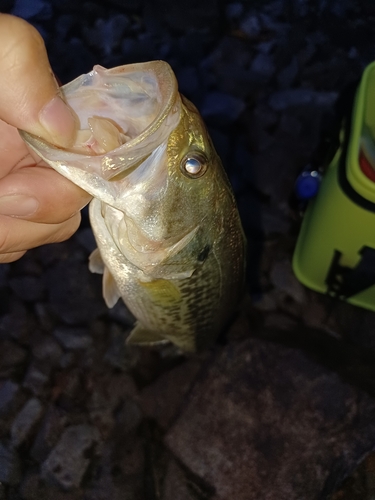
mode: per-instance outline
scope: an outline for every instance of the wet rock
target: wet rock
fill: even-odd
[[[94,379],[89,382],[92,387],[92,392],[89,400],[87,403],[87,408],[89,412],[90,420],[100,431],[102,435],[108,435],[112,429],[116,421],[121,428],[121,432],[128,433],[137,425],[140,411],[138,405],[132,400],[136,398],[138,393],[134,381],[130,376],[123,374],[108,374],[99,378],[99,380]]]
[[[294,56],[288,65],[284,67],[281,71],[278,72],[277,77],[277,82],[281,88],[287,88],[291,86],[295,80],[298,74],[298,59]]]
[[[57,484],[65,490],[69,490],[73,488],[78,488],[81,482],[82,478],[90,463],[90,459],[95,453],[95,448],[99,440],[99,433],[94,427],[83,424],[70,427],[65,430],[58,443],[52,451],[42,466],[42,477],[47,481]]]
[[[41,396],[44,392],[47,385],[48,385],[50,373],[47,366],[42,368],[38,366],[38,363],[31,363],[26,373],[23,383],[23,387],[28,389],[36,396]]]
[[[176,74],[179,86],[179,91],[183,94],[188,97],[193,95],[197,90],[199,86],[199,79],[198,72],[196,68],[192,66],[187,66],[180,69]]]
[[[163,13],[162,17],[165,23],[174,31],[184,32],[190,30],[214,30],[217,26],[219,19],[219,15],[218,0],[206,0],[204,9],[201,8],[201,3],[197,0],[183,0],[177,5],[173,0],[156,0],[155,5],[158,12]]]
[[[22,276],[16,277],[9,280],[9,284],[11,288],[18,297],[23,300],[27,302],[32,302],[39,301],[43,299],[45,289],[42,277],[28,276]]]
[[[275,71],[275,67],[272,55],[261,53],[259,53],[254,59],[251,66],[250,70],[263,82],[267,82],[274,75]]]
[[[34,304],[34,309],[37,320],[43,330],[49,332],[55,327],[57,320],[56,316],[53,312],[51,306],[46,302],[38,302]]]
[[[0,341],[0,350],[2,354],[0,361],[0,376],[6,376],[17,370],[19,366],[23,364],[27,357],[27,353],[26,350],[20,347],[16,343],[6,340],[2,340],[4,341]]]
[[[27,0],[15,0],[14,6],[12,10],[12,14],[21,18],[29,20],[35,18],[39,20],[49,20],[52,15],[52,8],[49,2],[42,0],[34,0],[31,2]]]
[[[140,400],[141,407],[146,416],[157,421],[161,428],[167,429],[181,408],[190,389],[201,368],[206,356],[189,360],[184,362],[170,371],[162,375],[152,384],[143,389]]]
[[[235,121],[245,109],[245,103],[241,100],[231,95],[221,92],[216,91],[207,93],[200,107],[200,111],[203,117],[207,120],[222,124],[228,124]]]
[[[17,415],[14,420],[13,424],[11,428],[11,441],[13,446],[17,447],[23,443],[30,435],[34,427],[38,421],[41,417],[43,411],[43,407],[39,399],[33,398],[28,401]]]
[[[0,390],[0,416],[4,416],[13,408],[17,395],[19,391],[19,385],[9,379],[4,381],[1,385]]]
[[[163,486],[162,500],[194,500],[204,498],[208,500],[212,498],[213,488],[206,488],[202,485],[202,481],[194,482],[194,479],[191,474],[188,478],[185,471],[177,464],[175,460],[170,459],[168,463]]]
[[[39,475],[32,469],[26,473],[19,488],[19,492],[21,496],[22,500],[51,500],[49,499],[58,500],[82,500],[82,492],[79,491],[75,492],[65,492],[56,486],[46,485]]]
[[[284,213],[280,209],[273,206],[266,206],[262,208],[261,220],[262,222],[262,229],[265,235],[268,237],[279,234],[280,235],[288,233],[291,227],[291,220],[288,214]]]
[[[337,99],[337,92],[320,92],[309,89],[298,88],[300,89],[293,89],[281,90],[273,93],[268,102],[271,108],[277,111],[281,111],[294,106],[301,106],[310,105],[324,107],[332,107]]]
[[[125,341],[129,333],[129,329],[125,329],[122,327],[115,324],[111,325],[110,338],[110,344],[108,349],[105,354],[104,359],[111,367],[125,372],[130,370],[137,364],[138,356],[137,351],[138,353],[137,347],[127,346]]]
[[[166,436],[166,442],[174,454],[194,473],[216,490],[215,500],[232,498],[248,500],[263,498],[311,499],[326,496],[373,446],[375,426],[372,416],[375,409],[375,400],[362,390],[343,381],[339,375],[315,361],[298,349],[253,339],[228,346],[215,357],[208,370],[192,390],[187,405]],[[271,473],[274,480],[268,481]]]
[[[58,343],[52,336],[48,335],[34,335],[33,339],[34,341],[32,347],[32,354],[41,364],[42,362],[45,368],[47,366],[52,367],[57,366],[62,355],[63,355],[63,351]]]
[[[70,367],[56,377],[55,385],[52,390],[53,393],[58,402],[59,407],[67,411],[72,411],[74,407],[82,405],[88,394],[84,390],[84,385],[85,381],[84,376],[84,372],[80,369],[76,367]]]
[[[262,28],[260,20],[258,15],[254,14],[251,14],[245,18],[240,24],[240,28],[248,37],[252,38],[256,38],[260,35]]]
[[[12,338],[23,343],[28,343],[30,332],[34,330],[35,326],[35,322],[23,303],[18,300],[13,300],[9,312],[0,318],[0,338]]]
[[[135,319],[122,300],[119,300],[115,305],[115,306],[108,310],[108,315],[111,320],[123,326],[123,330],[133,326],[135,322]]]
[[[2,266],[0,266],[0,288],[7,287],[8,285],[8,277],[10,269],[10,265],[8,264],[2,264]]]
[[[292,318],[288,315],[277,312],[271,312],[265,317],[264,324],[265,328],[276,328],[281,330],[290,331],[294,329],[297,325],[296,319]]]
[[[63,14],[58,17],[56,21],[55,27],[56,35],[60,40],[65,40],[67,37],[69,33],[76,24],[78,19],[74,16],[70,14]]]
[[[302,284],[298,281],[293,272],[289,259],[275,263],[271,271],[270,277],[273,285],[278,289],[284,292],[294,300],[298,303],[303,304],[306,302],[306,295],[305,290]]]
[[[241,18],[243,14],[244,8],[242,3],[238,2],[234,2],[232,3],[228,3],[225,8],[225,12],[227,19],[232,20],[237,20]]]
[[[121,433],[127,434],[135,431],[140,424],[142,420],[143,416],[142,412],[138,404],[133,400],[129,398],[126,398],[122,405],[122,408],[117,412],[116,417],[116,423],[121,429]]]
[[[67,423],[67,414],[59,408],[52,406],[47,411],[42,421],[30,452],[31,457],[35,460],[40,463],[45,461],[60,437]]]
[[[92,343],[92,339],[89,333],[88,329],[83,328],[79,328],[59,327],[52,332],[54,336],[65,349],[70,350],[80,350],[87,349]]]
[[[100,18],[96,20],[95,25],[91,28],[84,26],[83,29],[85,40],[89,45],[95,46],[102,50],[105,55],[111,54],[115,49],[119,47],[123,37],[130,25],[129,18],[123,14],[117,14],[105,19]]]
[[[0,442],[0,482],[9,485],[14,485],[19,483],[21,479],[21,463],[20,458],[16,450],[8,445]]]
[[[101,295],[101,276],[90,273],[85,262],[77,262],[72,258],[59,263],[48,271],[48,286],[51,306],[57,315],[67,324],[81,324],[94,319],[106,311],[106,307]]]
[[[95,239],[93,232],[91,228],[85,228],[80,230],[75,234],[75,238],[84,249],[89,252],[93,252],[96,248],[97,247]]]

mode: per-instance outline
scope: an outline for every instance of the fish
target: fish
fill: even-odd
[[[127,339],[128,344],[150,345],[171,342],[184,352],[195,352],[209,347],[226,327],[236,311],[244,291],[246,241],[231,185],[197,108],[178,92],[177,80],[170,65],[163,61],[151,61],[107,69],[98,65],[90,72],[61,87],[63,97],[76,116],[78,130],[74,145],[68,148],[61,148],[27,132],[20,131],[22,138],[48,165],[93,196],[89,209],[90,221],[97,245],[89,260],[91,272],[103,274],[103,294],[106,304],[111,309],[121,297],[137,321]]]

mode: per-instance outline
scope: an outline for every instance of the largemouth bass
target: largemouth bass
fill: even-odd
[[[79,128],[74,146],[69,149],[61,149],[25,132],[20,132],[26,143],[54,169],[94,196],[90,206],[90,220],[98,248],[90,257],[90,271],[103,273],[103,296],[109,308],[121,297],[137,321],[127,341],[131,343],[146,344],[169,341],[186,351],[193,351],[209,345],[226,325],[240,300],[244,284],[245,240],[232,190],[199,113],[192,103],[178,93],[177,81],[169,65],[161,60],[108,69],[98,66],[61,88],[67,102],[75,112]]]

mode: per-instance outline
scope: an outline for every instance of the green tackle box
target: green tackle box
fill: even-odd
[[[342,130],[340,146],[325,172],[316,198],[309,203],[303,221],[293,258],[293,269],[298,279],[306,286],[316,291],[345,300],[355,305],[375,311],[375,61],[365,69],[357,90],[347,133]],[[369,145],[368,162],[373,168],[368,168],[373,174],[365,173],[361,159],[364,137]]]

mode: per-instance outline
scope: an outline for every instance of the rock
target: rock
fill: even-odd
[[[114,50],[120,46],[121,41],[123,38],[130,25],[129,18],[123,14],[117,14],[111,16],[107,19],[98,18],[92,28],[90,28],[86,25],[83,26],[83,33],[87,44],[98,48],[106,55],[110,55]]]
[[[297,89],[293,89],[281,90],[273,93],[270,97],[268,102],[270,107],[276,111],[281,111],[294,106],[300,106],[311,105],[321,107],[332,107],[337,99],[337,92],[321,92],[308,89],[301,88]]]
[[[228,3],[225,8],[225,14],[228,20],[232,21],[233,20],[237,20],[241,18],[242,17],[244,8],[242,3],[238,2],[234,2],[232,3]]]
[[[34,427],[38,421],[41,417],[43,411],[43,407],[39,399],[35,398],[31,398],[24,406],[21,410],[16,416],[13,422],[11,429],[11,441],[13,446],[17,447],[23,443],[30,435]]]
[[[241,22],[240,27],[241,31],[243,31],[248,37],[252,38],[256,38],[260,35],[262,27],[260,21],[259,16],[255,14],[251,14],[248,16]]]
[[[12,410],[17,396],[19,391],[19,385],[9,379],[4,381],[1,385],[0,390],[0,416],[6,415]]]
[[[197,69],[193,66],[185,66],[175,73],[178,81],[179,86],[179,90],[181,93],[189,98],[191,96],[196,92],[199,87],[199,78]]]
[[[217,123],[224,124],[229,124],[237,120],[246,107],[243,101],[231,95],[217,91],[207,93],[200,107],[200,111],[204,119]]]
[[[15,3],[11,13],[16,16],[29,20],[35,18],[39,20],[49,20],[52,15],[52,8],[50,4],[46,1],[42,0],[34,0],[31,2],[27,0],[15,0]]]
[[[205,499],[209,500],[212,496],[213,492],[213,488],[205,488],[201,481],[195,482],[191,474],[187,477],[186,472],[177,464],[175,460],[170,459],[167,466],[166,475],[164,480],[163,489],[162,500],[188,500]]]
[[[121,429],[121,433],[126,434],[132,431],[139,423],[142,417],[138,404],[134,401],[138,393],[133,380],[130,376],[123,374],[112,375],[108,374],[108,376],[103,376],[98,380],[92,381],[93,389],[90,399],[87,404],[90,420],[100,431],[102,436],[108,436],[112,430],[115,424]]]
[[[251,65],[250,69],[259,80],[265,83],[271,79],[275,72],[275,66],[272,55],[267,54],[263,53],[259,53],[254,59]]]
[[[143,416],[142,412],[138,404],[133,400],[129,398],[126,398],[122,405],[122,408],[117,412],[116,417],[116,425],[118,425],[124,435],[135,431],[140,424],[142,420]]]
[[[83,476],[89,465],[91,458],[95,453],[95,448],[99,441],[99,433],[94,427],[83,424],[68,427],[62,435],[58,443],[45,461],[42,466],[42,476],[44,480],[57,484],[65,490],[70,490],[79,487]]]
[[[28,276],[21,276],[19,277],[15,277],[9,280],[9,284],[11,288],[18,297],[24,301],[28,302],[32,302],[41,301],[44,296],[45,288],[42,277]]]
[[[270,274],[270,278],[272,283],[277,289],[282,291],[295,300],[297,303],[302,304],[306,303],[306,293],[304,288],[302,284],[298,281],[293,272],[290,261],[291,260],[288,259],[275,263],[272,269]]]
[[[135,322],[135,318],[125,305],[121,298],[115,305],[115,306],[108,310],[108,316],[111,321],[118,323],[123,326],[123,330],[133,326]]]
[[[78,20],[74,15],[68,14],[63,14],[59,16],[58,17],[56,21],[55,28],[56,35],[61,41],[66,39],[68,35],[71,30],[76,24]]]
[[[297,325],[297,321],[289,316],[278,312],[270,312],[265,318],[264,323],[264,327],[269,328],[274,328],[289,331],[293,330]]]
[[[291,226],[291,218],[278,207],[273,206],[268,206],[262,207],[261,215],[262,229],[266,237],[270,237],[270,236],[287,234],[290,230]]]
[[[83,248],[87,251],[91,253],[92,252],[96,249],[97,245],[91,228],[92,227],[88,228],[81,229],[76,233],[74,237]]]
[[[207,355],[186,361],[166,373],[161,375],[154,383],[144,388],[141,394],[140,403],[143,411],[147,417],[157,421],[161,428],[166,430],[176,416],[178,412],[183,406],[186,397],[196,378],[198,373],[207,357]]]
[[[67,414],[59,408],[52,405],[47,411],[42,421],[30,452],[31,457],[39,463],[41,463],[45,461],[60,437],[67,422]]]
[[[35,330],[35,322],[32,316],[22,302],[18,300],[12,300],[10,311],[0,318],[0,338],[12,338],[23,343],[27,343],[29,340],[30,331]]]
[[[39,474],[38,474],[31,468],[23,477],[19,489],[19,493],[21,496],[22,500],[51,500],[49,499],[58,500],[82,500],[82,492],[78,491],[74,492],[63,492],[60,488],[45,484],[42,480]]]
[[[101,295],[101,276],[88,272],[87,263],[76,261],[73,257],[59,263],[48,270],[48,287],[51,305],[55,313],[66,323],[71,325],[84,323],[94,319],[106,311],[106,307]]]
[[[8,277],[10,269],[10,265],[5,263],[0,266],[0,288],[4,288],[8,286]]]
[[[40,368],[37,363],[31,363],[28,369],[22,385],[23,387],[28,389],[36,396],[41,396],[44,392],[45,389],[48,384],[49,380],[49,372],[48,367]]]
[[[53,367],[58,365],[61,357],[63,355],[63,351],[58,343],[52,336],[48,335],[39,335],[41,336],[34,335],[33,339],[32,352],[33,357],[38,361],[44,365],[44,367]]]
[[[19,483],[21,479],[21,463],[19,455],[15,449],[0,442],[0,482],[9,485],[14,485]]]
[[[46,302],[38,302],[34,304],[34,309],[35,313],[38,323],[43,330],[49,332],[55,327],[57,321],[56,317],[51,308],[50,304]]]
[[[131,370],[137,363],[138,357],[137,353],[138,351],[137,346],[128,346],[124,343],[129,333],[129,329],[126,330],[120,326],[112,323],[110,334],[110,345],[104,356],[104,361],[114,368],[126,372]]]
[[[299,68],[298,63],[297,57],[293,56],[289,64],[282,69],[282,70],[278,72],[277,77],[277,81],[280,87],[284,89],[290,87],[293,83],[297,77]]]
[[[27,353],[26,350],[20,347],[16,343],[6,340],[2,340],[4,341],[0,341],[0,350],[2,354],[0,360],[0,375],[4,377],[8,375],[17,370],[18,367],[24,363],[27,357]]]
[[[166,435],[166,443],[175,456],[190,470],[216,491],[213,500],[225,500],[232,498],[238,500],[269,499],[308,500],[327,497],[373,446],[375,435],[375,399],[366,392],[342,380],[341,376],[300,350],[267,341],[250,339],[237,344],[229,345],[216,355],[206,372],[195,385],[183,410]],[[342,362],[348,376],[351,369],[345,367],[344,358],[340,355],[339,367]],[[315,353],[324,352],[324,343],[320,343]],[[301,335],[308,335],[295,331],[301,345]]]
[[[89,330],[85,328],[76,328],[66,327],[62,326],[57,328],[53,331],[53,335],[65,349],[70,350],[80,350],[87,349],[92,343],[92,339],[89,333]]]
[[[216,29],[219,21],[219,9],[217,0],[207,0],[203,8],[199,0],[181,0],[178,5],[172,0],[158,0],[154,2],[155,10],[161,15],[163,20],[171,30],[181,32],[192,31],[193,35],[195,30],[200,31],[200,30],[213,31]]]

